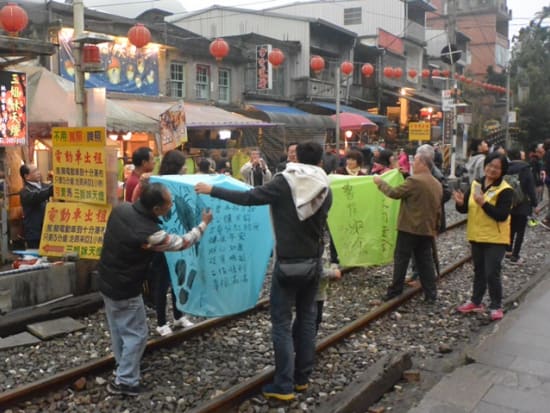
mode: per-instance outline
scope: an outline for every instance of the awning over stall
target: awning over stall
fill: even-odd
[[[387,116],[372,114],[366,111],[362,110],[346,105],[340,104],[340,112],[345,112],[354,113],[365,117],[373,122],[385,127],[388,122]],[[312,102],[312,104],[333,110],[336,113],[336,104],[327,102]]]
[[[329,116],[321,115],[315,115],[294,107],[285,105],[274,105],[254,103],[249,103],[245,113],[252,117],[259,117],[270,121],[270,122],[282,124],[287,127],[306,128],[311,128],[334,129],[336,124]],[[258,116],[258,112],[264,112],[264,116]]]
[[[32,67],[20,66],[12,69],[18,71],[23,71],[27,73],[27,111],[30,127],[34,124],[63,125],[75,125],[77,117],[76,106],[74,99],[74,84],[42,67]],[[122,106],[106,98],[106,126],[108,130],[157,133],[159,129],[159,124],[157,120]]]
[[[273,124],[248,117],[213,106],[184,102],[185,119],[187,128],[220,128],[265,127],[274,126]],[[120,105],[158,120],[161,114],[179,102],[171,101],[160,102],[140,100],[110,99]]]

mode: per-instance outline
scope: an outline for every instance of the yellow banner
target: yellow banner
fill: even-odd
[[[99,259],[101,252],[105,228],[112,206],[98,206],[80,203],[48,202],[46,210],[39,251],[41,255],[54,256],[61,256],[71,253],[77,253],[81,258],[94,259]]]
[[[431,124],[428,122],[409,122],[408,126],[409,130],[409,141],[429,141],[431,138]]]
[[[53,128],[53,141],[54,199],[61,200],[105,205],[107,201],[107,194],[105,134],[105,128]]]

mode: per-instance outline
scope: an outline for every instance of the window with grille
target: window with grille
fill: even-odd
[[[220,69],[218,72],[219,102],[229,103],[231,99],[231,90],[230,85],[231,87],[230,76],[231,72],[226,69]]]
[[[185,98],[185,66],[183,63],[175,62],[170,62],[170,76],[169,95],[173,97],[178,97]]]
[[[209,66],[203,65],[197,65],[196,70],[196,98],[201,99],[209,99],[210,95],[210,70]]]
[[[356,7],[352,8],[348,8],[344,9],[344,25],[350,25],[361,24],[362,11],[362,7]]]

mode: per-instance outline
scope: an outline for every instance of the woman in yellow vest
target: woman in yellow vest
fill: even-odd
[[[488,286],[490,301],[490,316],[493,321],[499,320],[503,318],[502,299],[501,264],[505,254],[506,248],[510,241],[510,212],[512,204],[513,192],[511,187],[503,178],[508,168],[508,161],[506,156],[494,151],[484,159],[484,176],[472,182],[470,189],[464,193],[457,191],[453,192],[457,211],[468,214],[467,227],[467,238],[471,245],[474,270],[473,290],[471,300],[458,307],[457,311],[462,313],[479,312],[484,312],[485,308],[482,301]]]

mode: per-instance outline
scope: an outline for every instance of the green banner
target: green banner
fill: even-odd
[[[392,262],[397,232],[397,220],[401,201],[390,199],[377,189],[372,176],[361,176],[329,175],[331,182],[330,186],[333,194],[333,203],[329,213],[328,220],[329,228],[342,266],[369,266],[386,264]],[[384,174],[382,178],[392,186],[399,186],[403,181],[403,175],[395,169]]]

